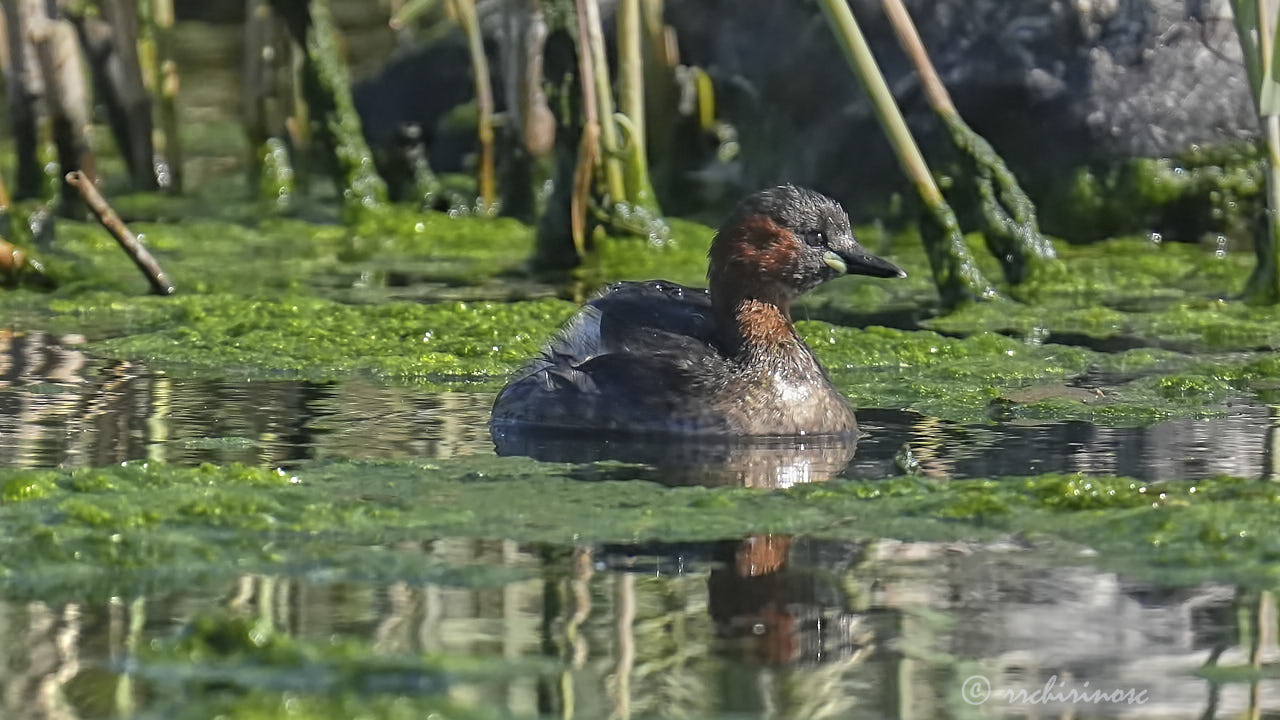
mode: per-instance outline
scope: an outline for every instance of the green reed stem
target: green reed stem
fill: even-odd
[[[846,0],[819,0],[819,4],[846,58],[868,94],[877,117],[905,173],[915,186],[929,213],[921,229],[935,282],[944,305],[950,307],[965,301],[995,298],[996,293],[978,268],[964,241],[952,210],[941,193]]]
[[[620,147],[618,131],[614,115],[614,104],[599,8],[597,0],[579,0],[579,10],[584,13],[583,25],[587,32],[587,37],[581,38],[582,50],[588,54],[592,68],[592,78],[599,125],[601,150],[599,157],[603,167],[605,184],[612,203],[621,202],[627,198],[626,186],[621,164],[618,158]]]
[[[1255,244],[1256,265],[1245,286],[1244,299],[1251,304],[1270,305],[1280,302],[1280,219],[1277,215],[1280,211],[1280,118],[1275,115],[1264,115],[1262,98],[1266,74],[1263,64],[1271,62],[1274,50],[1274,15],[1267,0],[1233,0],[1232,4],[1236,27],[1255,104],[1261,120],[1267,165],[1267,208],[1257,227],[1254,238]]]
[[[619,67],[618,86],[620,109],[628,121],[630,152],[626,153],[623,160],[628,202],[656,212],[657,202],[651,183],[648,166],[645,97],[645,71],[642,47],[643,29],[641,15],[640,0],[620,0],[617,15],[617,31]]]
[[[1038,265],[1057,258],[1052,243],[1039,231],[1035,205],[1022,189],[1014,174],[988,141],[976,132],[964,121],[931,61],[921,38],[902,0],[883,0],[884,9],[904,51],[913,65],[924,89],[928,102],[950,132],[953,142],[967,160],[974,173],[978,190],[978,201],[988,243],[1001,264],[1007,279],[1016,285],[1026,279]]]

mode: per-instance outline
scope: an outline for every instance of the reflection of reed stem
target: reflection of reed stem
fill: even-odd
[[[586,661],[588,649],[585,639],[580,636],[579,629],[589,616],[592,608],[589,585],[593,572],[593,553],[590,547],[575,547],[572,557],[572,577],[570,585],[574,600],[574,611],[566,624],[565,631],[566,639],[572,651],[570,663],[572,668],[582,668]]]
[[[616,647],[617,658],[615,680],[615,688],[616,696],[614,717],[626,720],[631,717],[631,677],[635,656],[634,620],[635,616],[635,574],[623,572],[615,577]]]
[[[1257,720],[1261,717],[1260,686],[1259,676],[1263,661],[1264,650],[1274,646],[1276,642],[1276,611],[1274,597],[1271,591],[1262,591],[1258,595],[1254,610],[1253,634],[1251,640],[1249,658],[1250,666],[1255,670],[1250,685],[1248,716],[1251,720]]]
[[[274,605],[273,601],[275,586],[277,580],[273,575],[256,576],[257,590],[257,607],[260,620],[273,630],[277,629],[274,614]]]
[[[420,648],[423,652],[438,652],[441,648],[438,630],[443,613],[442,608],[443,599],[440,587],[435,585],[427,585],[421,589],[423,612],[418,634],[418,640]]]
[[[147,444],[147,457],[150,462],[162,463],[166,462],[166,445],[169,438],[169,418],[171,413],[172,397],[172,386],[170,378],[157,376],[152,379],[150,384],[151,396],[150,411],[145,419],[148,431]]]
[[[137,597],[129,604],[128,621],[128,630],[123,642],[123,656],[128,662],[136,657],[145,624],[146,614],[145,598]],[[120,674],[115,691],[115,704],[117,718],[132,718],[136,710],[135,695],[132,672],[125,671]]]
[[[405,582],[394,582],[386,590],[386,597],[390,607],[385,617],[378,624],[374,632],[373,647],[378,653],[393,653],[404,649],[397,647],[397,641],[402,639],[414,607],[411,590]]]
[[[1264,479],[1269,482],[1280,482],[1280,406],[1273,405],[1268,407],[1268,426],[1264,436],[1263,461],[1262,474]]]

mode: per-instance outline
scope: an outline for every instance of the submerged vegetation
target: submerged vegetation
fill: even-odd
[[[402,543],[426,537],[503,538],[566,545],[717,540],[766,533],[850,540],[884,538],[935,540],[962,537],[984,540],[1015,532],[1047,545],[1056,542],[1092,546],[1104,566],[1183,585],[1205,581],[1272,583],[1278,580],[1273,517],[1280,498],[1271,485],[1227,477],[1152,485],[1126,478],[1073,475],[939,481],[914,474],[886,480],[806,484],[782,492],[748,488],[662,487],[662,472],[629,465],[558,465],[517,458],[472,458],[443,463],[322,463],[286,471],[239,466],[182,468],[138,462],[101,470],[0,472],[0,514],[7,530],[0,548],[0,584],[9,594],[103,598],[254,572],[311,574],[364,580],[451,581],[502,583],[521,577],[517,569],[499,575],[477,567],[474,575],[421,563]]]

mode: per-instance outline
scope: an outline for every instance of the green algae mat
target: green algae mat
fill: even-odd
[[[890,718],[912,705],[935,717],[977,717],[960,694],[963,679],[978,672],[1019,683],[997,650],[964,651],[966,627],[1023,626],[999,614],[1032,613],[1008,597],[1047,586],[1052,613],[1071,614],[1069,598],[1119,584],[1117,607],[1213,608],[1209,633],[1226,650],[1210,664],[1184,647],[1142,646],[1185,661],[1177,672],[1140,675],[1155,693],[1199,684],[1231,694],[1266,675],[1231,649],[1249,648],[1280,571],[1276,476],[1237,478],[1210,473],[1152,483],[1105,473],[985,477],[938,473],[914,446],[877,478],[826,477],[799,460],[777,488],[670,486],[670,470],[626,462],[552,463],[482,454],[381,460],[352,440],[341,453],[280,463],[165,464],[141,451],[123,465],[94,466],[67,452],[50,466],[0,469],[0,635],[11,698],[43,686],[62,710],[83,717],[706,717],[847,716],[859,707]],[[231,202],[216,216],[192,219],[180,202],[122,197],[120,207],[179,285],[176,297],[156,298],[97,226],[63,222],[43,257],[59,289],[0,291],[0,339],[9,354],[38,336],[121,373],[163,378],[144,400],[151,419],[172,411],[171,382],[206,383],[211,407],[228,391],[298,393],[345,384],[371,396],[386,393],[413,412],[450,413],[440,397],[486,398],[598,287],[613,280],[660,277],[700,285],[711,229],[676,221],[669,243],[609,238],[589,265],[567,277],[545,278],[525,272],[532,231],[512,221],[388,210],[347,228],[312,219],[262,217]],[[910,272],[906,281],[837,280],[796,308],[799,330],[858,408],[968,429],[1072,424],[1096,432],[1231,419],[1239,405],[1265,409],[1280,386],[1280,320],[1234,301],[1252,258],[1206,246],[1129,238],[1062,250],[1063,261],[1002,300],[939,316],[918,239],[865,229],[862,238]],[[54,370],[31,370],[13,354],[0,394],[13,428],[58,425],[46,409],[79,391]],[[275,428],[251,434],[186,438],[193,452],[252,454]],[[323,424],[377,439],[379,417],[335,411]],[[114,409],[89,393],[83,410],[109,439]],[[984,620],[934,587],[936,577],[982,608]],[[485,433],[483,411],[447,432]],[[1074,627],[1118,621],[1082,612]],[[1059,647],[1054,637],[1034,635],[1024,645]],[[1123,672],[1104,664],[1094,680]]]
[[[6,532],[0,551],[0,584],[10,594],[38,597],[131,596],[187,582],[254,572],[315,574],[376,582],[427,580],[449,571],[419,564],[412,553],[396,552],[398,543],[422,537],[507,538],[521,543],[578,544],[707,541],[766,533],[851,541],[887,536],[907,540],[978,539],[1014,534],[1093,548],[1108,566],[1182,585],[1212,580],[1270,585],[1280,578],[1280,532],[1274,525],[1280,494],[1275,485],[1229,477],[1151,484],[1123,478],[1065,475],[940,482],[915,475],[883,480],[803,484],[781,492],[746,488],[662,487],[659,472],[621,464],[562,465],[517,458],[479,458],[435,463],[335,463],[310,466],[290,472],[235,466],[186,468],[143,463],[70,471],[5,471],[1,512]]]

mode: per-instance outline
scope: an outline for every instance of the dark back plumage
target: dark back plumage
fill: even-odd
[[[499,396],[494,412],[494,422],[535,422],[542,425],[573,427],[585,425],[603,429],[651,431],[723,431],[723,424],[690,417],[690,408],[684,407],[694,386],[730,371],[730,363],[721,350],[708,291],[662,281],[614,283],[585,305],[537,357],[520,370]]]

